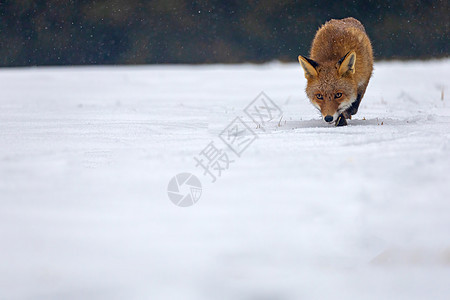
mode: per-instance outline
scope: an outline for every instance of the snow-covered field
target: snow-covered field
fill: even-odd
[[[187,66],[100,67],[0,69],[0,299],[198,299],[279,300],[302,299],[448,299],[450,291],[450,65],[449,59],[425,62],[383,62],[375,64],[375,71],[358,113],[348,126],[338,128],[325,124],[305,97],[303,72],[298,64]],[[167,188],[170,179],[180,172],[191,172],[199,178],[203,188],[200,200],[192,207],[178,207],[168,199]],[[240,117],[259,136],[239,158],[229,151],[218,136],[236,117]],[[242,111],[263,90],[282,110],[284,116],[259,129]],[[234,160],[215,182],[198,167],[194,159],[211,141]]]

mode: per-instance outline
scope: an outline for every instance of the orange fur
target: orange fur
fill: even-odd
[[[345,124],[335,124],[339,125],[346,125],[345,119],[349,119],[357,112],[360,102],[363,97],[373,70],[373,56],[371,44],[363,26],[359,21],[353,18],[346,18],[339,20],[333,19],[327,22],[318,30],[312,43],[310,58],[299,56],[299,61],[304,70],[307,81],[306,93],[312,104],[320,110],[324,119],[327,115],[333,117],[332,122],[336,122],[341,114]]]

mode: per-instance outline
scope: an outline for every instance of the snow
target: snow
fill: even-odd
[[[347,127],[334,127],[324,123],[305,95],[303,72],[297,64],[181,66],[20,68],[0,70],[0,299],[386,299],[446,299],[450,291],[450,132],[450,112],[449,97],[450,59],[421,62],[378,62],[358,113]],[[167,186],[172,177],[181,172],[191,172],[199,178],[203,188],[201,198],[192,207],[177,207],[168,199]],[[239,158],[227,149],[218,136],[236,117],[240,117],[259,136]],[[263,90],[282,110],[284,116],[259,129],[242,111]],[[234,160],[215,182],[197,166],[194,158],[212,141]]]

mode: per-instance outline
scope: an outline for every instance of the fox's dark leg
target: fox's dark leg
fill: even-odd
[[[352,104],[345,112],[349,115],[353,115],[357,113],[362,97],[362,95],[358,93],[357,98]]]
[[[361,87],[358,91],[357,97],[350,107],[341,114],[339,116],[336,122],[336,126],[343,126],[347,125],[346,119],[351,119],[351,116],[357,113],[361,100],[364,95],[367,85],[367,83],[365,86]]]
[[[342,114],[340,114],[337,119],[335,125],[336,126],[346,126],[347,124],[347,122],[345,116]]]
[[[336,122],[336,126],[343,126],[347,125],[346,119],[351,119],[351,116],[357,113],[361,100],[361,94],[357,94],[357,99],[353,102],[351,106],[341,114],[339,116]]]
[[[368,84],[368,79],[367,82],[363,85],[357,88],[357,97],[355,101],[352,104],[346,111],[347,115],[353,115],[357,113],[360,103],[364,95]]]

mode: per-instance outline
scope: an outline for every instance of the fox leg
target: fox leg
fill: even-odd
[[[351,116],[357,113],[361,100],[365,92],[365,90],[367,86],[367,84],[358,90],[357,98],[356,99],[349,108],[339,115],[335,124],[337,126],[343,126],[347,125],[346,119],[351,119]]]
[[[345,112],[348,116],[350,116],[356,114],[358,110],[362,97],[362,95],[358,93],[357,98],[352,104]]]
[[[335,126],[345,126],[347,125],[346,116],[345,118],[344,114],[340,114],[337,119],[335,123]]]
[[[351,106],[341,114],[339,115],[335,124],[337,126],[343,126],[347,125],[346,119],[351,119],[351,116],[357,113],[361,100],[361,96],[362,95],[358,94],[357,99],[353,102]]]

